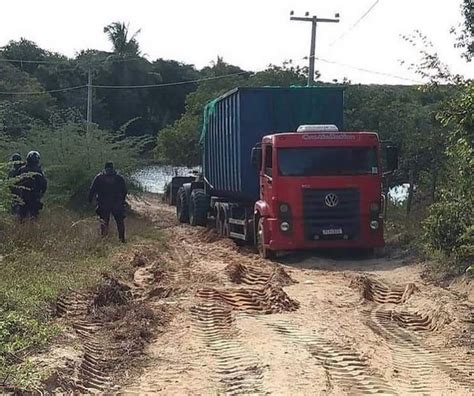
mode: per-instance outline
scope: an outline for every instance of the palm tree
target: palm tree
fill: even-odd
[[[137,30],[130,38],[129,35],[129,24],[122,22],[114,22],[103,28],[113,46],[113,52],[117,55],[122,57],[135,56],[140,56],[140,51],[139,44],[136,38],[141,30]]]

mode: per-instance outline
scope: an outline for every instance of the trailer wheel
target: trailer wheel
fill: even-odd
[[[259,218],[258,225],[256,240],[257,242],[257,246],[260,256],[265,259],[269,259],[271,260],[275,258],[276,256],[276,252],[265,247],[264,242],[265,239],[264,234],[264,228],[263,224],[264,220],[263,218]]]
[[[179,188],[179,189],[177,193],[176,202],[176,208],[177,218],[180,223],[188,223],[189,221],[189,205],[187,201],[186,191],[185,191],[184,187]]]
[[[200,189],[194,189],[191,194],[189,205],[189,221],[192,226],[206,226],[208,217],[209,204],[208,198],[204,190]]]

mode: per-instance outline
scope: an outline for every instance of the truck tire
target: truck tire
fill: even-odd
[[[186,193],[184,187],[180,187],[177,193],[176,202],[176,208],[177,218],[180,223],[188,223],[189,221],[189,206]]]
[[[259,253],[260,256],[264,259],[268,259],[273,260],[276,256],[276,252],[265,247],[264,242],[265,238],[264,237],[264,228],[263,224],[264,222],[264,218],[260,217],[258,221],[257,231],[256,238],[257,246]]]
[[[192,226],[205,226],[207,225],[209,206],[209,201],[207,196],[203,189],[194,189],[191,194],[189,205],[189,221]]]

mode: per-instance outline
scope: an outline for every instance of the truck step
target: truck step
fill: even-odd
[[[230,232],[230,234],[229,234],[231,238],[238,239],[245,241],[246,240],[246,236],[243,234],[238,233],[234,232]]]
[[[242,226],[245,226],[246,224],[246,220],[243,220],[230,218],[229,221],[230,225],[231,224]]]

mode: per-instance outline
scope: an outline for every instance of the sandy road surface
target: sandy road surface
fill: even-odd
[[[421,277],[422,266],[396,258],[357,259],[346,256],[341,258],[304,254],[282,257],[277,264],[262,260],[249,249],[237,248],[232,241],[219,239],[210,231],[175,224],[173,209],[149,199],[134,202],[135,208],[149,215],[168,231],[170,252],[163,253],[162,266],[172,261],[180,269],[173,274],[172,288],[152,303],[176,306],[178,312],[164,334],[160,335],[146,350],[149,360],[141,376],[122,389],[121,393],[206,394],[374,394],[472,394],[474,390],[473,327],[473,302],[466,297],[472,294],[472,284],[465,282],[454,289],[437,287],[426,282]]]

